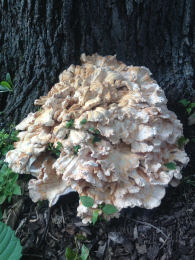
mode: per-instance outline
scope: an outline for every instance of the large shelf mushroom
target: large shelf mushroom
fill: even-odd
[[[81,57],[82,66],[76,66],[72,65],[59,76],[59,83],[55,84],[48,94],[35,101],[35,105],[41,106],[41,110],[30,114],[15,128],[21,131],[18,136],[20,140],[15,143],[15,149],[7,153],[6,160],[15,172],[31,174],[36,177],[29,182],[29,193],[33,201],[48,199],[50,207],[55,204],[60,195],[75,191],[81,196],[90,196],[96,201],[94,207],[103,202],[112,204],[119,209],[138,206],[149,209],[159,206],[161,201],[165,194],[165,189],[170,182],[175,186],[182,177],[181,168],[187,164],[189,160],[183,148],[179,149],[177,140],[183,135],[182,125],[174,113],[168,110],[166,105],[167,101],[163,91],[154,80],[150,77],[151,73],[147,68],[128,66],[118,61],[115,56],[102,57],[96,54],[87,57],[84,53]],[[80,204],[78,208],[78,214],[86,224],[91,221],[92,210],[87,208]],[[62,146],[59,158],[55,158],[47,149],[50,142],[56,147],[59,142]],[[165,165],[170,162],[175,163],[175,169],[169,169]]]

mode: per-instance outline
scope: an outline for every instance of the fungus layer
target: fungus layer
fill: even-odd
[[[168,110],[166,105],[167,101],[163,91],[154,80],[150,77],[151,73],[147,68],[143,67],[126,66],[124,63],[117,61],[115,56],[102,57],[97,55],[87,56],[83,54],[81,58],[82,66],[76,66],[72,65],[59,76],[59,83],[55,84],[48,94],[35,101],[35,105],[41,106],[41,110],[30,114],[15,128],[21,131],[18,136],[20,140],[15,143],[15,149],[7,153],[6,160],[15,172],[31,174],[36,178],[29,180],[29,193],[33,201],[48,199],[50,207],[56,203],[60,195],[75,191],[81,196],[91,196],[95,201],[94,209],[101,203],[112,204],[119,209],[138,206],[150,209],[158,206],[165,194],[165,189],[169,183],[176,185],[182,177],[181,168],[187,164],[189,160],[183,148],[179,149],[178,140],[182,135],[182,125],[174,113]],[[86,224],[91,221],[92,209],[87,208],[80,204],[78,208],[78,214]],[[56,148],[60,142],[62,147],[59,158],[55,157],[48,148],[51,143]],[[166,166],[171,163],[173,170]]]

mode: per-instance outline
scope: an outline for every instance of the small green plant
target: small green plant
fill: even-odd
[[[40,106],[37,107],[37,112],[39,112],[43,111],[43,108]]]
[[[87,260],[89,255],[89,249],[84,245],[82,245],[81,252],[79,255],[79,250],[77,249],[73,249],[70,247],[69,246],[66,248],[65,255],[67,259],[68,260]]]
[[[195,109],[195,102],[190,102],[190,101],[186,99],[183,99],[178,102],[183,105],[185,108],[187,113],[190,115],[193,109],[194,107]],[[194,116],[192,117],[195,117],[195,113],[191,114]]]
[[[175,170],[176,168],[176,164],[173,162],[169,162],[165,164],[164,164],[167,168],[171,170]]]
[[[17,184],[18,174],[14,173],[8,166],[7,163],[4,163],[0,170],[0,205],[4,203],[7,198],[9,204],[13,195],[21,195],[21,189],[19,185]]]
[[[74,249],[73,250],[70,246],[66,247],[65,255],[67,259],[68,260],[86,260],[88,259],[90,250],[83,244],[82,243],[81,250],[79,245],[81,240],[81,242],[82,242],[86,240],[86,237],[82,236],[84,235],[78,234],[75,237],[75,242],[76,248]]]
[[[182,182],[190,185],[194,187],[195,187],[195,175],[189,175],[191,176],[184,177],[182,180]]]
[[[74,119],[70,119],[66,124],[65,127],[68,128],[72,128],[74,125]]]
[[[81,123],[79,124],[83,125],[87,123],[87,119],[85,118],[79,122]]]
[[[94,133],[93,134],[93,136],[92,143],[95,144],[96,142],[100,142],[101,141],[100,132],[99,130],[94,128],[95,127],[91,127],[90,129],[89,127],[90,132]]]
[[[17,141],[18,140],[17,136],[18,132],[11,125],[9,132],[10,133],[6,133],[4,129],[0,131],[0,159],[1,157],[0,164],[0,205],[1,205],[5,202],[6,198],[10,204],[11,199],[13,195],[21,195],[21,189],[19,185],[17,184],[18,174],[15,173],[9,168],[7,163],[5,163],[3,159],[8,151],[14,148],[13,143]]]
[[[77,155],[79,150],[81,147],[80,145],[77,145],[73,147],[74,153],[76,155]]]
[[[0,92],[12,92],[13,90],[13,85],[10,74],[8,72],[6,75],[6,80],[0,82]]]
[[[104,204],[98,205],[98,209],[93,209],[92,206],[93,208],[94,203],[94,199],[88,196],[81,196],[80,199],[82,203],[85,207],[92,208],[93,212],[92,221],[93,225],[94,224],[98,221],[99,216],[103,215],[101,214],[111,215],[117,212],[118,212],[118,210],[114,205],[110,204]]]
[[[54,156],[58,158],[60,155],[62,147],[62,144],[59,142],[57,142],[57,146],[55,148],[53,144],[54,143],[49,143],[47,149],[48,151],[52,151],[51,152]]]
[[[189,141],[189,139],[184,137],[185,136],[181,136],[178,140],[178,146],[180,150],[183,146],[185,146]]]
[[[186,99],[182,99],[178,102],[181,104],[185,107],[185,109],[189,116],[188,119],[189,120],[191,121],[191,119],[195,118],[195,112],[193,112],[193,111],[195,107],[195,102],[192,102]],[[190,141],[195,142],[195,138],[193,137],[189,140],[188,138],[182,137],[178,140],[178,144],[179,148],[183,146],[184,145],[185,145]],[[188,124],[191,125],[195,123],[193,123]]]
[[[6,225],[2,222],[0,222],[0,259],[3,260],[18,260],[21,258],[22,254],[22,247],[20,243],[20,240],[16,237],[14,232],[10,227]]]
[[[11,127],[9,133],[6,133],[6,131],[4,129],[0,131],[0,157],[4,157],[8,151],[14,149],[14,147],[13,143],[17,141],[18,141],[18,136],[17,138],[18,131],[17,131]]]
[[[95,127],[90,127],[89,130],[94,134],[95,134],[99,135],[100,133],[100,131],[99,130],[94,128]]]

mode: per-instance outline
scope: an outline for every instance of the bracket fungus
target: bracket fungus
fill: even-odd
[[[105,203],[114,205],[119,211],[123,208],[139,206],[149,209],[159,206],[165,194],[165,189],[169,183],[176,186],[182,177],[181,170],[189,161],[184,149],[178,146],[178,140],[183,134],[182,125],[174,113],[168,110],[166,105],[167,101],[163,91],[154,80],[150,77],[151,73],[147,68],[130,66],[118,61],[115,56],[109,56],[103,57],[96,54],[89,56],[82,54],[81,58],[82,66],[72,65],[59,75],[59,83],[55,84],[48,94],[35,101],[35,105],[41,106],[41,110],[30,114],[17,126],[19,141],[15,143],[15,149],[7,153],[6,160],[13,171],[23,174],[30,174],[35,177],[29,181],[29,194],[33,201],[47,199],[50,206],[54,205],[61,195],[74,191],[78,192],[80,196],[91,196],[96,203],[93,207],[97,208],[98,204]],[[87,208],[80,204],[78,208],[78,214],[85,224],[91,221],[92,209]],[[50,143],[55,147],[60,143],[61,147],[60,155],[57,159],[47,148]],[[171,162],[175,167],[166,167]]]

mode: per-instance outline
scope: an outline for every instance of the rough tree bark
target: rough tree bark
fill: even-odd
[[[193,87],[194,61],[192,57],[195,52],[195,31],[193,27],[194,17],[194,0],[188,0],[103,0],[31,0],[1,0],[0,5],[0,80],[4,79],[6,72],[10,72],[14,83],[14,93],[0,93],[0,100],[1,122],[17,122],[23,118],[31,111],[35,110],[33,101],[41,95],[46,94],[53,84],[58,81],[59,73],[73,63],[78,65],[81,52],[92,54],[96,52],[103,55],[117,54],[118,59],[132,65],[143,65],[149,68],[160,85],[165,91],[172,104],[182,97],[193,98],[195,94]]]

